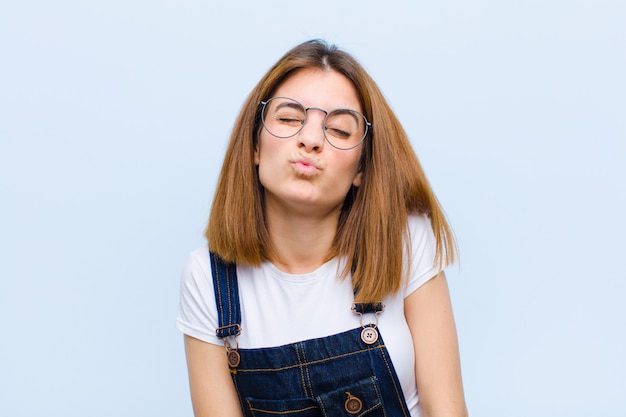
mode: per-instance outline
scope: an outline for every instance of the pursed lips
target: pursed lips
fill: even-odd
[[[295,157],[290,161],[292,165],[297,172],[302,174],[306,174],[310,175],[315,173],[322,169],[320,164],[315,160],[311,158],[307,157]]]

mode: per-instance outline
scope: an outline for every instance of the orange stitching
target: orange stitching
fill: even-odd
[[[382,400],[379,391],[377,387],[376,381],[376,377],[372,376],[374,377],[370,377],[370,379],[372,382],[372,384],[376,393],[379,403],[380,404],[382,405]],[[383,406],[382,409],[384,416],[388,416],[387,415],[385,410]],[[371,410],[376,406],[374,406],[364,412],[363,414]]]
[[[372,347],[360,350],[326,358],[310,362],[301,363],[304,365],[313,365],[323,363],[327,361],[332,360],[339,358],[351,356],[358,354],[364,353],[376,349],[380,349],[385,347],[385,345],[374,345]],[[300,364],[296,365],[292,365],[284,367],[278,368],[267,368],[245,369],[239,369],[239,372],[275,372],[294,368],[300,366]]]
[[[211,266],[214,268],[216,275],[217,273],[217,278],[215,281],[215,285],[217,286],[219,310],[222,312],[222,298],[220,288],[220,281],[219,276],[220,278],[219,272],[217,268],[217,260],[214,256],[210,257],[212,258],[214,264]],[[217,328],[216,331],[217,333]]]
[[[304,392],[304,396],[308,398],[307,390],[307,386],[305,381],[302,363],[299,352],[298,345],[295,345],[294,347],[296,354],[298,362],[298,366],[300,370],[302,387]]]
[[[274,411],[255,408],[254,408],[250,405],[248,400],[249,408],[250,412],[259,411],[268,414],[284,415],[294,413],[301,412],[309,410],[314,409],[317,407],[315,406],[311,406],[299,409],[283,411]]]
[[[306,364],[305,369],[308,383],[308,387],[310,392],[311,397],[315,396],[314,395],[312,387],[312,384],[309,371],[309,368]],[[303,343],[301,343],[301,347],[304,360],[305,364],[307,363],[306,354]]]
[[[386,357],[384,353],[384,350],[381,350],[381,356],[382,356],[389,373],[398,400],[400,404],[403,404],[403,394],[401,397],[399,392],[394,377],[393,379],[393,374],[390,367]],[[403,416],[407,416],[404,411],[403,409]]]
[[[323,400],[322,402],[321,397],[318,396],[317,399],[317,401],[319,405],[319,407],[322,412],[324,417],[328,417],[328,416],[324,407]]]
[[[229,268],[227,266],[226,271],[227,284],[227,288],[228,298],[227,296],[228,307],[229,319],[230,317],[229,323],[231,323],[233,318],[232,315],[231,294],[231,289],[229,272]]]
[[[252,412],[250,413],[254,416],[253,417],[255,416],[254,410],[253,410],[249,400],[246,400],[246,401],[248,405],[248,409]]]

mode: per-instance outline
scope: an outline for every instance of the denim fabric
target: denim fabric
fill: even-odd
[[[362,327],[326,337],[308,340],[277,347],[253,349],[237,349],[241,360],[236,368],[230,370],[237,391],[244,416],[249,417],[281,416],[290,417],[382,416],[393,417],[410,416],[400,384],[381,335],[374,344],[366,344],[361,338]],[[218,310],[220,327],[234,327],[240,323],[232,322],[233,317],[238,319],[239,301],[236,289],[237,283],[233,269],[211,253],[215,294]]]

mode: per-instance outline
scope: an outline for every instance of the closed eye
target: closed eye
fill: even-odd
[[[330,128],[326,127],[326,131],[334,137],[338,138],[347,139],[352,135],[349,132],[342,130],[334,128]]]
[[[289,118],[284,117],[277,119],[281,122],[288,123],[300,123],[300,125],[303,121],[299,119]]]

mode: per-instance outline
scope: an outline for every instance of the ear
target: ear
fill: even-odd
[[[254,155],[253,153],[254,161],[255,165],[258,166],[260,162],[260,157],[259,153],[260,153],[259,149],[259,145],[258,142],[257,142],[254,149]]]
[[[353,180],[352,185],[359,188],[360,184],[361,186],[363,173],[361,171],[357,173]]]

